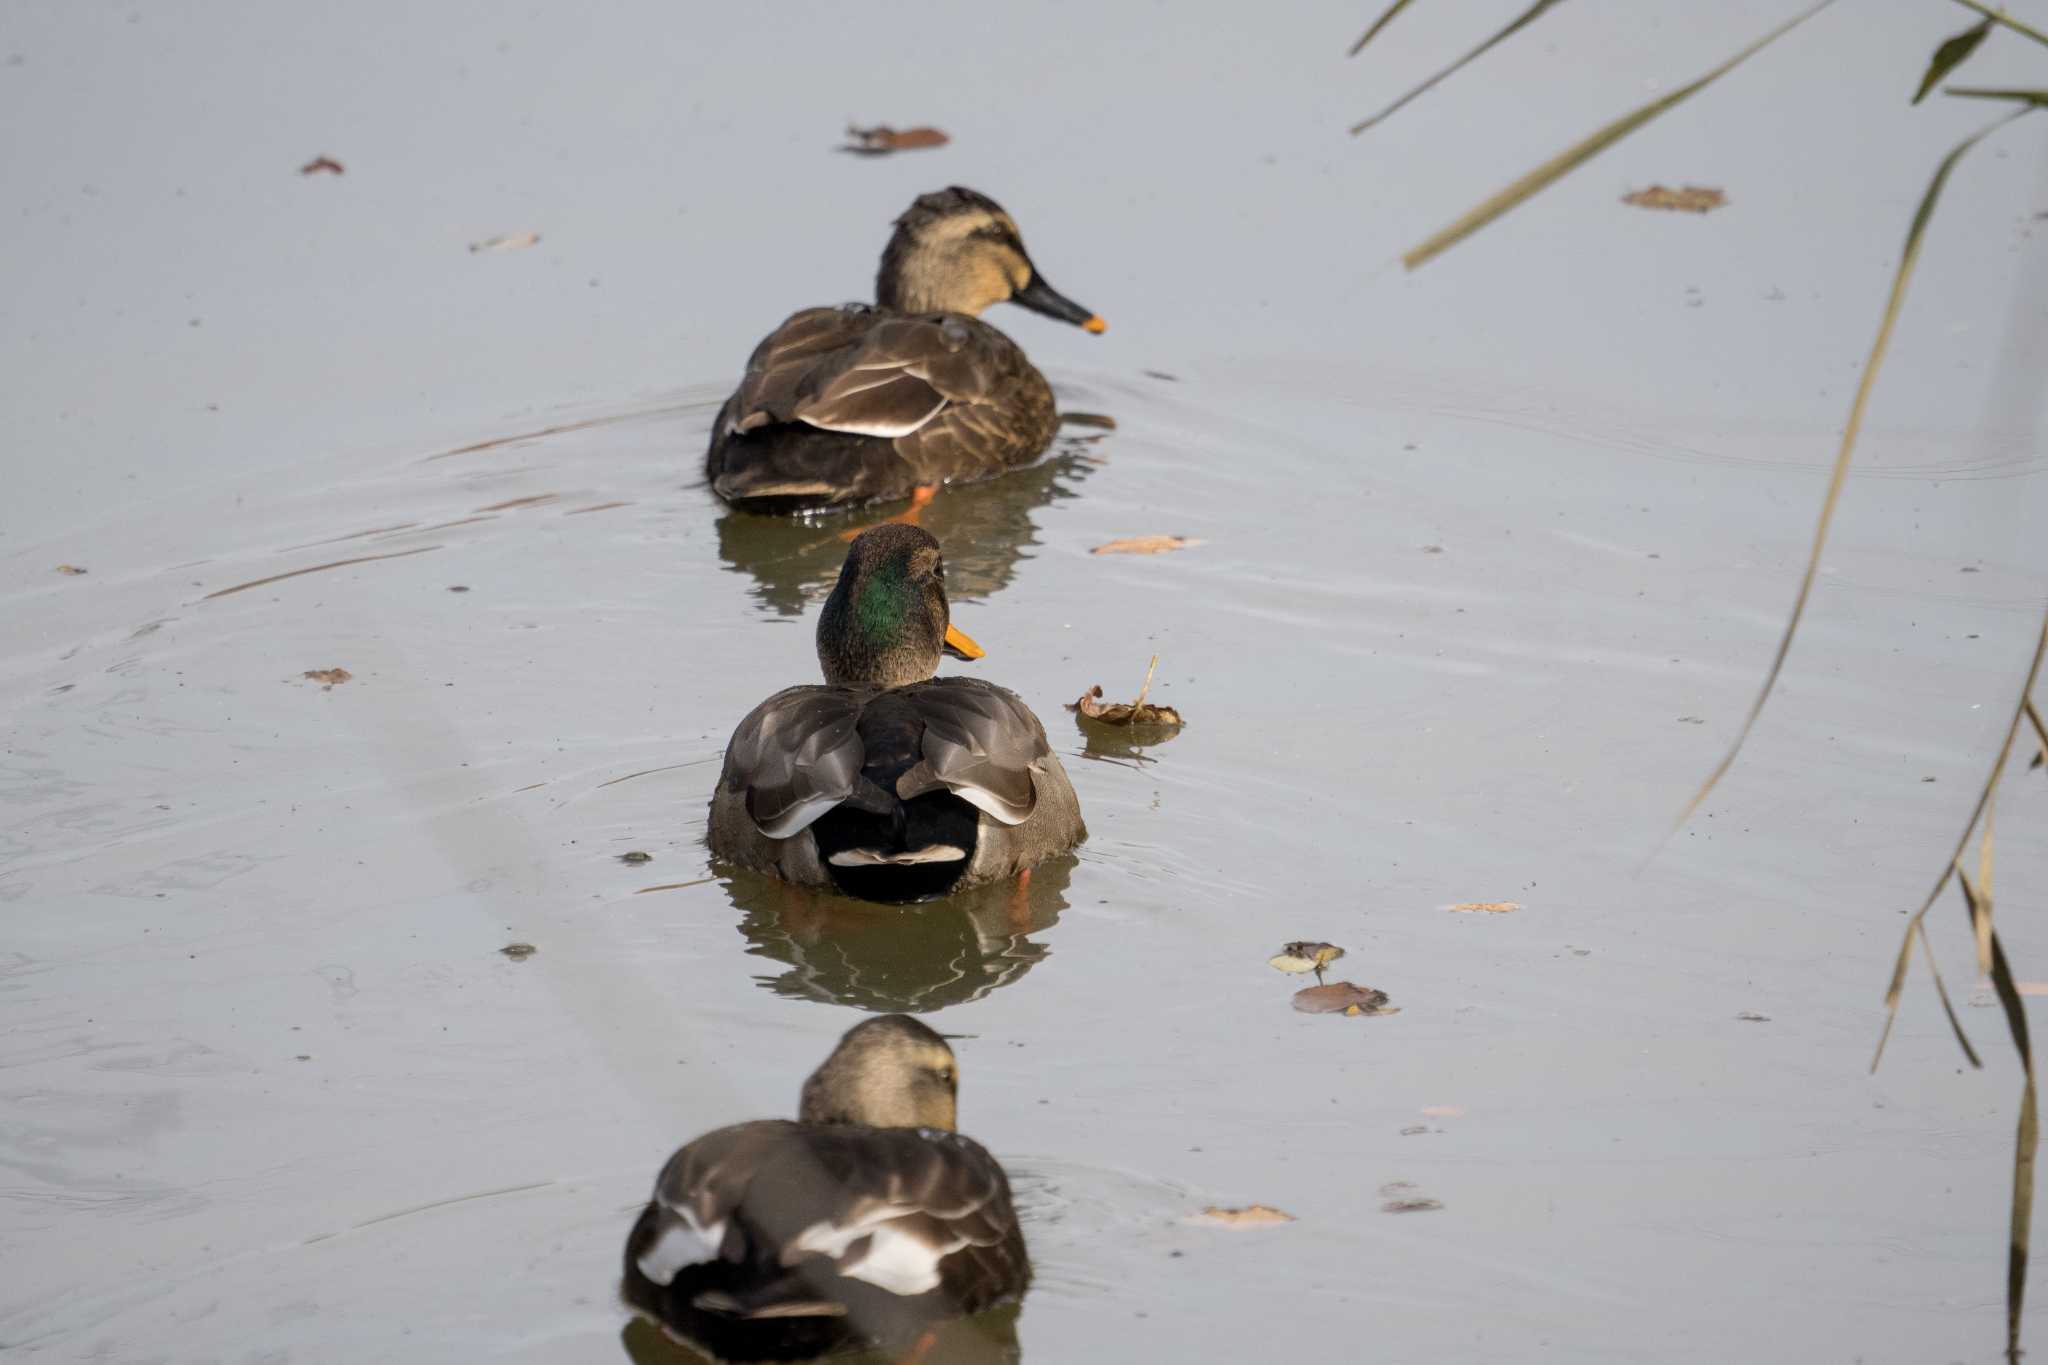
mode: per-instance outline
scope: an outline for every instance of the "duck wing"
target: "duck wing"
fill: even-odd
[[[740,434],[775,423],[799,422],[817,429],[895,439],[921,430],[953,402],[977,402],[990,388],[989,352],[971,320],[948,315],[897,315],[852,305],[841,309],[811,309],[795,314],[758,346],[722,419],[727,430]]]
[[[882,795],[861,777],[866,752],[858,729],[861,713],[873,695],[873,689],[804,685],[784,689],[757,706],[740,724],[729,743],[720,780],[722,786],[743,796],[749,818],[771,839],[791,838],[834,807],[853,799],[865,808],[878,804]]]
[[[1005,1174],[985,1149],[966,1137],[936,1130],[809,1126],[781,1121],[760,1121],[715,1131],[679,1150],[667,1163],[627,1247],[627,1280],[636,1272],[660,1290],[687,1289],[689,1309],[731,1317],[757,1319],[859,1315],[879,1290],[900,1300],[921,1299],[933,1311],[968,1313],[1021,1294],[1029,1280],[1029,1266]]]
[[[1028,820],[1038,804],[1034,776],[1043,770],[1051,753],[1042,725],[1024,702],[1010,690],[976,679],[949,677],[898,689],[895,694],[914,706],[924,725],[921,743],[922,760],[896,779],[896,795],[906,800],[934,790],[947,789],[1004,825],[1016,826]]]

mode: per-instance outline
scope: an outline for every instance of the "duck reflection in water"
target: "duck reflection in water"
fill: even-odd
[[[1076,859],[1067,855],[1038,865],[1021,883],[1009,880],[907,908],[883,906],[802,888],[743,871],[732,871],[723,883],[741,917],[738,928],[750,944],[749,953],[788,966],[780,975],[756,977],[761,986],[779,995],[877,1012],[928,1013],[979,999],[1019,979],[1048,954],[1048,947],[1030,937],[1053,926],[1067,906],[1066,892]]]
[[[934,1329],[931,1339],[919,1352],[920,1365],[1016,1365],[1023,1357],[1016,1333],[1021,1306],[1007,1305],[969,1318],[949,1322]],[[647,1319],[635,1315],[621,1332],[621,1345],[633,1365],[721,1365],[714,1358],[672,1338]],[[903,1365],[902,1358],[879,1349],[848,1355],[829,1356],[832,1365]]]
[[[1055,502],[1078,496],[1078,487],[1095,468],[1085,451],[1100,433],[1063,435],[1052,456],[1035,466],[987,483],[943,491],[899,506],[887,519],[921,526],[945,545],[950,594],[957,599],[983,600],[1006,588],[1029,548],[1038,542],[1032,513]],[[755,579],[754,594],[767,610],[782,616],[800,616],[808,605],[823,600],[838,575],[851,538],[875,519],[861,514],[811,521],[728,510],[716,521],[719,557],[732,569]]]

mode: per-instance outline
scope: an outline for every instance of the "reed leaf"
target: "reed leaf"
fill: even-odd
[[[2030,1233],[2036,1159],[2039,1139],[2037,1097],[2026,1009],[2000,941],[1992,935],[1992,981],[2023,1067],[2024,1077],[2020,1114],[2016,1129],[2008,1257],[2006,1358],[2017,1363],[2021,1354],[2019,1345],[2030,1250]]]
[[[2042,718],[2030,698],[2024,702],[2023,708],[2026,717],[2033,726],[2040,748],[2030,765],[2030,769],[2048,764],[2048,723],[2044,723]]]
[[[1562,0],[1535,0],[1530,6],[1505,26],[1460,58],[1423,81],[1376,114],[1352,126],[1349,131],[1355,136],[1382,121],[1433,87],[1531,23]],[[1383,25],[1393,17],[1407,0],[1401,0],[1353,48],[1354,53]]]
[[[1402,256],[1403,267],[1412,271],[1523,203],[1584,163],[1701,90],[1833,2],[1821,0],[1694,81],[1609,124],[1517,179]]]
[[[1954,1009],[1925,930],[1923,921],[1916,933],[1909,933],[1902,943],[1898,974],[1900,982],[1909,963],[1916,940],[1926,956],[1939,999],[1959,1046],[1973,1068],[1981,1069],[1983,1064],[1967,1036]],[[1874,1074],[1882,1058],[1895,1018],[1895,1013],[1888,1013],[1869,1069]]]
[[[1994,22],[2048,46],[2048,35],[1998,10],[1991,9],[1977,0],[1956,0],[1956,2]]]
[[[1917,263],[1925,232],[1949,176],[1962,157],[1984,137],[2028,111],[2023,108],[1984,128],[1955,146],[1939,165],[1914,214],[1877,333],[1852,403],[1813,535],[1811,548],[1789,618],[1761,687],[1727,752],[1688,802],[1674,826],[1674,831],[1688,821],[1734,763],[1775,685],[1806,609],[1868,402]],[[1940,894],[1938,885],[1928,902]],[[1903,967],[1894,980],[1902,979]]]
[[[1916,105],[1921,103],[1934,86],[1960,66],[1976,49],[1993,27],[1993,20],[1987,17],[1970,28],[1947,39],[1937,47],[1920,84],[1909,103]]]
[[[2016,101],[2030,108],[2048,105],[2048,89],[1949,87],[1942,93],[1952,97]]]
[[[1347,56],[1355,56],[1413,1],[1411,0],[1393,0],[1393,2],[1352,46],[1347,52]]]
[[[1961,858],[1989,805],[2007,764],[2048,649],[2048,609],[2044,613],[2031,663],[2005,736],[1992,767],[1979,792],[1975,806],[1933,888],[1909,920],[1885,999],[1887,1019],[1883,1032],[1888,1035],[1901,997],[1913,936],[1951,878],[1961,874]],[[1964,881],[1964,895],[1972,904],[1972,928],[1974,933],[1974,890]],[[1998,953],[1993,933],[1993,957]],[[1881,1038],[1878,1052],[1881,1058],[1883,1042]]]

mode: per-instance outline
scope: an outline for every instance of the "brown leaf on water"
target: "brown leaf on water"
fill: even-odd
[[[55,566],[55,571],[68,576],[81,576],[89,572],[86,568],[66,563]]]
[[[637,865],[644,864],[652,860],[652,855],[644,851],[636,850],[617,855],[620,862],[630,865]]]
[[[1120,538],[1095,547],[1089,552],[1093,555],[1118,554],[1157,554],[1175,551],[1201,544],[1200,540],[1167,534],[1153,534],[1133,537]]]
[[[1184,1220],[1190,1223],[1231,1227],[1249,1227],[1278,1225],[1296,1221],[1295,1217],[1276,1208],[1260,1204],[1253,1204],[1240,1208],[1229,1208],[1211,1206]]]
[[[1156,654],[1152,659],[1143,685],[1136,699],[1131,702],[1103,703],[1103,686],[1096,684],[1066,708],[1084,718],[1113,726],[1160,726],[1178,728],[1186,723],[1175,708],[1147,703],[1146,698],[1158,660]]]
[[[537,232],[527,231],[518,233],[497,235],[469,244],[468,249],[471,254],[508,251],[529,248],[540,243],[541,237]]]
[[[302,166],[298,172],[304,177],[322,173],[337,175],[344,174],[345,169],[341,163],[325,155],[321,155]]]
[[[935,127],[921,126],[900,130],[884,125],[865,128],[849,125],[846,131],[847,141],[840,150],[863,156],[880,156],[900,151],[933,148],[948,145],[950,136]]]
[[[1670,189],[1658,183],[1625,195],[1620,202],[1634,206],[1658,210],[1689,212],[1703,214],[1726,205],[1728,201],[1724,192],[1717,188],[1688,185],[1678,189]]]
[[[1385,992],[1346,981],[1308,987],[1296,992],[1292,1000],[1295,1011],[1314,1014],[1337,1013],[1353,1017],[1368,1015],[1385,1015],[1399,1013],[1398,1009],[1389,1005],[1389,998]]]
[[[329,688],[333,686],[350,680],[353,675],[349,670],[341,667],[305,671],[303,675],[305,679],[318,682]]]
[[[1520,903],[1509,901],[1475,901],[1448,905],[1444,907],[1447,911],[1466,913],[1486,913],[1501,914],[1517,912],[1523,908]]]
[[[498,950],[501,954],[514,961],[522,961],[536,953],[538,949],[533,945],[522,942],[514,942]]]

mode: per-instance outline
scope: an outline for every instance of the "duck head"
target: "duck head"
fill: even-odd
[[[818,1124],[853,1124],[877,1127],[925,1127],[951,1131],[956,1128],[957,1070],[952,1051],[940,1034],[907,1015],[891,1014],[870,1019],[849,1030],[823,1064],[804,1082],[798,1114],[801,1122]]]
[[[985,652],[970,638],[950,624],[942,555],[937,540],[920,528],[898,523],[886,523],[870,528],[854,540],[837,581],[818,619],[816,643],[821,669],[828,684],[899,687],[933,677],[942,653],[966,660],[981,658]]]
[[[895,232],[885,250],[877,283],[877,302],[882,308],[905,313],[951,312],[975,316],[996,303],[1010,301],[1097,334],[1107,329],[1103,318],[1051,288],[1037,271],[1025,249],[1014,221],[996,202],[975,191],[957,186],[920,196],[895,223]]]

